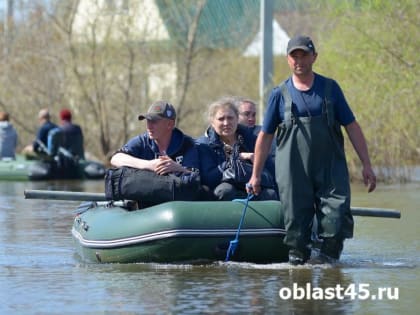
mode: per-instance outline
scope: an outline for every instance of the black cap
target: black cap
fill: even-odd
[[[287,48],[287,54],[289,54],[295,50],[301,49],[307,52],[310,52],[315,53],[315,47],[311,38],[306,36],[298,35],[289,40]]]

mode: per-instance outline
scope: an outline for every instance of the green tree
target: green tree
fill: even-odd
[[[377,166],[379,176],[384,180],[397,179],[404,180],[409,179],[411,165],[419,165],[420,94],[418,90],[420,73],[418,56],[420,32],[418,15],[420,3],[414,0],[396,1],[359,1],[360,10],[343,10],[339,7],[331,11],[329,17],[334,25],[328,32],[319,35],[322,40],[321,53],[319,64],[321,70],[325,69],[326,73],[339,81],[367,137],[373,164]],[[358,175],[358,163],[356,154],[349,149],[348,158],[352,173]]]

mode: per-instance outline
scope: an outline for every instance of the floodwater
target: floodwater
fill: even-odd
[[[0,182],[0,314],[350,314],[418,314],[418,300],[420,296],[420,262],[419,239],[420,203],[419,182],[404,185],[386,186],[380,185],[374,193],[368,195],[361,186],[353,186],[353,206],[399,209],[402,214],[402,219],[355,217],[355,238],[347,241],[341,262],[336,265],[322,265],[291,267],[288,263],[260,265],[242,263],[222,262],[206,265],[137,264],[88,264],[81,261],[75,254],[71,236],[71,228],[75,209],[79,203],[70,201],[24,199],[23,189],[61,190],[93,192],[103,192],[103,182],[70,182],[38,182],[19,183]]]

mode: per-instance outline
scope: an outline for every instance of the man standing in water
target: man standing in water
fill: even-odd
[[[248,192],[260,193],[260,175],[265,159],[269,153],[274,134],[278,126],[278,136],[276,158],[276,179],[284,211],[286,234],[284,241],[290,248],[289,255],[289,262],[294,265],[303,264],[310,258],[311,251],[310,247],[311,233],[314,216],[318,219],[318,236],[323,240],[320,252],[321,261],[332,262],[339,259],[343,246],[344,239],[353,237],[353,220],[350,210],[350,184],[344,149],[343,136],[340,130],[343,125],[362,163],[363,168],[362,173],[364,182],[370,192],[376,188],[376,178],[372,168],[364,135],[351,110],[338,84],[333,80],[313,72],[312,67],[316,60],[317,54],[312,40],[305,36],[296,36],[289,41],[287,51],[287,59],[292,75],[279,86],[274,88],[269,98],[264,122],[256,143],[253,174],[249,182]]]

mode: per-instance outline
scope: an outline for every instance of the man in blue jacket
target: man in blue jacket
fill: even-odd
[[[127,167],[142,170],[147,172],[137,172],[137,178],[142,177],[146,183],[138,188],[138,194],[135,190],[133,195],[138,195],[143,204],[155,204],[161,202],[175,200],[194,200],[199,198],[200,181],[199,172],[199,156],[194,140],[175,127],[176,111],[172,104],[166,101],[157,101],[151,105],[147,112],[138,116],[138,120],[146,120],[147,131],[132,138],[113,155],[110,161],[112,165],[120,168]],[[152,195],[152,200],[148,199]]]
[[[28,155],[39,154],[48,154],[48,139],[49,131],[53,130],[58,126],[51,121],[50,113],[48,108],[44,108],[39,111],[38,115],[39,127],[36,133],[36,137],[32,144],[27,146],[23,149],[23,153]]]
[[[147,132],[138,135],[131,139],[111,157],[111,164],[118,167],[125,166],[153,171],[160,175],[165,175],[171,173],[189,173],[193,170],[198,170],[199,166],[198,154],[193,139],[185,134],[175,126],[176,112],[174,106],[165,101],[157,101],[148,109],[147,113],[138,116],[138,120],[146,120]]]

